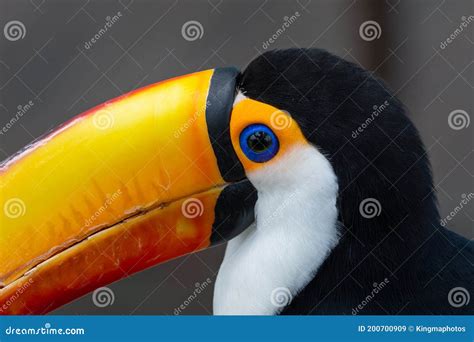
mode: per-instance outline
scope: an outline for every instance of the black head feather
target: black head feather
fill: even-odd
[[[284,312],[289,313],[351,313],[373,288],[373,283],[379,283],[386,278],[391,282],[361,313],[420,313],[466,313],[466,308],[472,311],[472,306],[456,309],[449,305],[447,296],[450,289],[461,285],[472,291],[474,270],[458,252],[461,248],[464,256],[473,261],[474,244],[441,227],[428,157],[417,130],[407,116],[405,108],[381,80],[362,68],[320,49],[287,49],[267,52],[255,59],[240,76],[238,88],[247,96],[289,112],[298,123],[307,139],[326,155],[332,164],[339,181],[339,219],[341,223],[341,241],[319,271],[315,279],[293,302]],[[360,204],[367,199],[375,199],[380,205],[379,215],[370,219],[360,213]],[[460,268],[453,273],[452,267]]]

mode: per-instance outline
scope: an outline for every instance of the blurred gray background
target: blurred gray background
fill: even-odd
[[[0,0],[0,24],[2,29],[14,19],[24,24],[24,38],[7,39],[4,31],[0,38],[0,126],[4,126],[14,117],[18,107],[33,102],[33,106],[5,133],[0,135],[0,160],[6,158],[44,133],[75,115],[104,101],[147,84],[185,73],[228,65],[244,68],[256,55],[265,50],[265,44],[289,18],[299,12],[297,18],[268,48],[305,47],[321,47],[372,70],[386,81],[408,108],[412,119],[420,131],[431,159],[442,215],[446,216],[461,202],[463,194],[473,193],[473,124],[460,129],[454,129],[447,123],[450,112],[461,110],[466,120],[473,114],[473,84],[474,20],[467,24],[459,34],[454,32],[474,14],[472,0],[433,1],[365,0],[284,0],[197,0],[163,1],[141,0],[100,1],[80,0]],[[172,314],[193,292],[196,284],[211,279],[212,284],[183,310],[180,314],[211,314],[213,285],[225,247],[218,247],[196,254],[190,255],[147,270],[111,285],[115,298],[114,304],[103,308],[94,306],[90,294],[54,312],[58,314]],[[469,238],[473,238],[473,206],[471,202],[449,222],[450,228]],[[183,25],[191,20],[200,22],[203,36],[193,41],[185,40],[181,32]],[[380,28],[379,37],[362,39],[358,29],[365,21],[376,21]],[[122,16],[88,49],[84,46],[118,11]],[[442,43],[453,34],[455,38],[449,43]]]

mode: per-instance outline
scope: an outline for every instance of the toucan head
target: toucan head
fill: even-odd
[[[334,212],[342,225],[360,235],[384,233],[370,231],[370,225],[402,217],[408,208],[422,211],[433,205],[431,199],[419,201],[431,191],[431,182],[424,150],[415,129],[406,116],[400,103],[379,80],[357,66],[319,49],[293,49],[268,52],[258,57],[241,74],[235,68],[221,68],[203,71],[160,82],[132,92],[87,111],[36,141],[0,165],[1,210],[0,215],[0,314],[45,313],[97,288],[164,261],[228,241],[242,232],[254,222],[257,199],[264,195],[281,194],[283,188],[291,200],[291,191],[310,181],[334,201]],[[364,198],[376,198],[380,203],[383,212],[368,223],[355,213]],[[310,176],[300,171],[299,165],[312,165],[314,169]],[[409,197],[401,189],[411,188]]]

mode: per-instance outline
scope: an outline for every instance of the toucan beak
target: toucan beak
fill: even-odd
[[[228,240],[242,231],[253,221],[253,209],[256,199],[255,191],[245,178],[244,171],[232,147],[228,127],[235,93],[235,81],[238,73],[233,67],[199,72],[154,84],[107,102],[72,119],[0,165],[0,314],[43,314],[99,287],[161,262]]]

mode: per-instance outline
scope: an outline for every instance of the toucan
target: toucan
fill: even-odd
[[[109,101],[71,119],[3,162],[0,167],[0,314],[44,314],[95,289],[166,260],[228,242],[214,288],[214,314],[272,315],[277,314],[473,314],[474,243],[445,228],[440,219],[427,152],[401,101],[374,74],[319,48],[266,51],[253,60],[242,73],[232,66],[202,71],[153,84]]]

